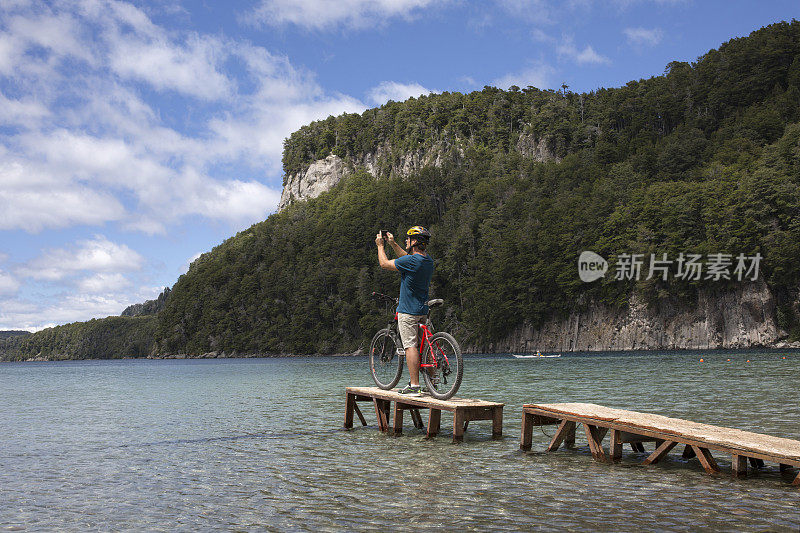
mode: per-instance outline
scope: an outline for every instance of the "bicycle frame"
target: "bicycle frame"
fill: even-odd
[[[424,352],[426,342],[433,352],[433,346],[430,341],[430,339],[433,335],[433,333],[427,324],[419,324],[418,326],[421,331],[421,337],[418,348],[420,356],[420,368],[438,368],[438,359],[434,359],[434,364],[426,363],[422,363],[422,355]],[[398,313],[395,312],[393,325],[399,336]],[[445,362],[449,364],[449,360],[443,350],[437,344],[436,348],[440,354],[444,357]]]

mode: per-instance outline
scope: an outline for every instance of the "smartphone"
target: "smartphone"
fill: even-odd
[[[386,230],[381,230],[380,233],[381,233],[381,237],[385,240],[389,237],[387,237],[388,231]]]

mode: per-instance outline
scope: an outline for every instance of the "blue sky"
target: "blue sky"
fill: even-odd
[[[275,211],[282,183],[280,160],[283,138],[307,122],[433,91],[471,91],[487,85],[555,88],[566,82],[574,91],[590,91],[660,74],[671,60],[691,61],[725,41],[778,21],[800,18],[798,1],[732,2],[677,0],[484,0],[235,0],[226,2],[161,0],[146,2],[87,0],[50,2],[0,1],[0,329],[41,329],[48,326],[120,313],[127,305],[156,297],[163,287],[172,285],[194,257]]]

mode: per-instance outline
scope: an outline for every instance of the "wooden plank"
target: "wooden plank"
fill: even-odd
[[[440,428],[441,410],[432,408],[429,412],[429,418],[427,432],[427,438],[432,438],[436,436],[439,432]]]
[[[353,417],[354,407],[356,403],[354,395],[346,391],[346,401],[345,414],[344,429],[353,429]]]
[[[463,437],[465,428],[465,414],[463,409],[455,409],[453,416],[453,442],[456,443],[463,441]]]
[[[716,463],[716,462],[708,449],[697,446],[693,446],[693,449],[698,459],[703,467],[707,473],[712,474],[716,474],[720,472],[720,470]]]
[[[503,417],[503,406],[492,407],[492,437],[496,439],[502,437]]]
[[[367,426],[367,423],[363,414],[358,406],[357,401],[353,403],[353,407],[363,426]]]
[[[423,407],[434,407],[441,410],[454,411],[458,408],[492,407],[505,405],[501,403],[481,400],[477,399],[453,398],[446,400],[439,400],[425,394],[418,396],[409,397],[409,395],[401,394],[396,390],[384,390],[377,387],[347,387],[346,390],[352,393],[371,398],[377,398],[389,401],[400,401],[405,404]]]
[[[732,457],[732,462],[731,466],[732,470],[732,475],[735,477],[745,477],[747,474],[747,464],[748,462],[745,456],[733,454]]]
[[[672,441],[664,440],[655,450],[652,454],[645,459],[642,464],[647,465],[654,464],[658,462],[675,447],[679,443]]]
[[[598,428],[595,426],[584,424],[585,432],[589,443],[589,447],[593,457],[597,461],[605,461],[605,455],[600,441]]]
[[[529,451],[532,446],[532,434],[535,418],[535,416],[527,412],[523,412],[522,423],[520,446],[520,450],[525,451]]]
[[[800,471],[797,476],[794,480],[792,484],[794,486],[800,486]]]
[[[612,461],[621,459],[622,456],[623,446],[621,438],[621,431],[613,429],[611,431],[611,438],[610,449],[609,451]]]
[[[571,421],[567,420],[563,420],[559,426],[550,443],[546,451],[552,452],[558,450],[565,437],[566,434],[570,427],[574,428],[575,423]]]
[[[393,435],[398,436],[402,434],[403,418],[403,406],[399,402],[395,402],[394,416],[393,423]]]

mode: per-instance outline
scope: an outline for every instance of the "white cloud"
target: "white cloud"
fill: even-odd
[[[368,100],[377,106],[384,104],[390,100],[401,102],[413,97],[429,94],[436,91],[432,91],[417,83],[412,83],[406,84],[393,81],[384,81],[377,86],[370,89],[367,93]]]
[[[115,293],[130,286],[131,282],[126,277],[120,273],[99,273],[79,280],[77,286],[82,293],[101,294]]]
[[[592,47],[588,45],[584,48],[580,49],[575,45],[572,37],[564,36],[561,43],[557,47],[557,52],[560,56],[565,57],[574,61],[580,65],[588,65],[611,64],[610,59],[597,53]]]
[[[640,47],[647,46],[654,46],[661,42],[663,36],[663,32],[660,28],[647,29],[640,27],[636,28],[627,28],[623,30],[629,44]]]
[[[124,216],[125,210],[121,203],[113,196],[106,192],[58,178],[57,171],[44,170],[37,165],[32,164],[24,165],[18,162],[0,163],[0,230],[19,229],[31,232],[38,232],[45,228],[61,228],[79,224],[98,225],[108,221],[118,220]]]
[[[59,280],[79,272],[86,271],[101,273],[113,273],[139,270],[144,262],[144,258],[125,244],[115,244],[101,234],[90,240],[79,241],[77,245],[69,248],[55,249],[48,250],[19,269],[18,274],[35,279],[52,281]]]
[[[340,26],[352,28],[362,28],[383,23],[392,18],[400,18],[409,19],[423,9],[438,4],[432,0],[339,0],[335,1],[323,0],[263,0],[247,20],[253,22],[275,26],[289,24],[313,30],[325,30]]]
[[[13,295],[19,290],[20,284],[18,280],[10,274],[0,270],[0,296],[6,296]]]
[[[68,295],[56,302],[50,303],[33,303],[28,301],[11,299],[5,300],[0,300],[0,329],[19,329],[33,332],[60,324],[118,315],[130,304],[129,299],[118,294],[87,294],[79,293]],[[140,301],[154,297],[150,294],[139,294]]]
[[[29,128],[33,127],[49,114],[49,110],[42,104],[28,98],[20,100],[12,99],[8,98],[0,92],[0,123],[7,125],[21,125]],[[2,66],[0,66],[0,71],[2,71]]]
[[[223,43],[216,39],[191,35],[185,44],[163,41],[148,42],[137,39],[117,38],[113,43],[109,59],[111,67],[118,75],[147,82],[158,90],[172,90],[210,100],[223,98],[231,95],[233,84],[226,76],[218,71],[216,66],[225,55]]]
[[[527,68],[517,72],[507,74],[492,81],[490,85],[506,90],[513,85],[523,88],[530,86],[536,87],[542,89],[550,88],[553,84],[552,79],[556,69],[542,62],[529,65]]]
[[[256,222],[277,207],[283,140],[305,123],[335,114],[364,111],[365,103],[345,95],[325,93],[311,73],[294,67],[287,58],[257,46],[228,38],[184,32],[169,32],[152,22],[143,11],[132,5],[111,0],[85,0],[79,4],[59,3],[38,9],[22,4],[13,7],[13,22],[7,32],[0,31],[0,70],[13,69],[9,79],[25,98],[0,93],[0,121],[24,127],[0,136],[0,229],[21,229],[35,233],[44,229],[119,222],[123,228],[150,233],[163,233],[182,217],[197,216],[241,225]],[[142,99],[141,82],[158,91],[176,91],[180,109],[156,109]],[[52,35],[31,29],[39,22],[52,31]],[[79,66],[65,63],[64,57],[79,62]]]
[[[555,19],[556,12],[563,6],[559,3],[555,8],[546,0],[496,0],[498,5],[514,16],[533,23],[544,24],[553,24]]]

